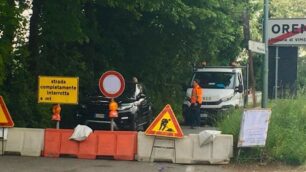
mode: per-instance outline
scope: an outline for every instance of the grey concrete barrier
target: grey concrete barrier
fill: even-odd
[[[189,137],[190,135],[193,145],[193,153],[192,160],[197,163],[209,163],[212,156],[212,143],[205,144],[201,146],[200,147],[199,134],[190,134]]]
[[[194,162],[192,156],[193,158],[193,141],[190,135],[186,135],[188,136],[183,136],[185,137],[181,139],[177,139],[175,144],[176,150],[176,163],[187,164],[193,164]]]
[[[153,149],[154,136],[147,136],[142,132],[138,132],[138,150],[136,158],[139,161],[169,161],[174,163],[189,164],[228,164],[233,153],[233,136],[220,134],[215,136],[215,138],[210,142],[201,145],[199,139],[199,134],[192,134],[185,136],[181,139],[175,139],[175,149],[173,149],[173,141],[168,139],[161,139],[155,140],[154,148]],[[149,158],[151,154],[151,159]]]
[[[137,145],[138,145],[137,150],[136,159],[139,161],[150,161],[150,156],[153,144],[154,137],[152,136],[146,136],[144,132],[138,132]]]
[[[138,132],[138,143],[137,154],[136,159],[139,161],[162,161],[171,162],[175,163],[175,152],[176,154],[174,147],[174,140],[169,139],[160,137],[156,137],[154,146],[153,148],[154,136],[147,136],[142,132]]]
[[[212,164],[227,164],[230,162],[230,158],[233,157],[233,136],[231,135],[227,135],[224,134],[220,135],[216,135],[216,136],[212,144],[212,156],[210,162]]]
[[[200,146],[199,142],[199,138],[197,134],[193,134],[189,135],[192,137],[194,147],[193,156],[193,160],[198,163],[220,164],[228,164],[230,161],[230,159],[233,155],[233,136],[231,135],[223,135],[225,134],[216,135],[213,141],[204,145]]]
[[[44,129],[24,128],[9,128],[8,133],[7,145],[5,149],[5,153],[18,153],[23,156],[40,156],[43,148],[44,133]]]

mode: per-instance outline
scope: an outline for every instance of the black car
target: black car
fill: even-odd
[[[150,100],[145,94],[143,85],[139,83],[127,82],[125,84],[125,89],[122,95],[114,99],[118,104],[118,117],[114,118],[115,126],[114,128],[117,130],[145,130],[150,124],[153,118],[152,113],[151,104]],[[78,123],[87,125],[93,129],[102,129],[109,130],[110,128],[109,107],[110,99],[103,96],[101,92],[97,90],[92,96],[88,96],[87,100],[83,103],[80,104],[77,112],[76,116]]]

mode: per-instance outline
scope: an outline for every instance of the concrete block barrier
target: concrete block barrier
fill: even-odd
[[[233,153],[233,136],[231,135],[226,135],[222,134],[216,135],[213,141],[204,145],[200,146],[199,142],[199,138],[197,134],[190,134],[191,138],[192,137],[194,149],[193,150],[193,160],[195,163],[199,163],[220,164],[228,164]]]
[[[175,149],[163,148],[154,148],[152,154],[151,161],[162,161],[175,163]]]
[[[192,156],[193,158],[193,141],[191,137],[191,136],[187,135],[189,136],[184,136],[184,138],[182,139],[177,139],[175,143],[176,149],[176,163],[187,164],[192,164],[194,162]]]
[[[144,132],[138,132],[138,139],[137,137],[138,142],[136,159],[139,161],[150,161],[150,156],[153,144],[154,138],[154,136],[146,136]]]
[[[7,153],[17,153],[23,156],[40,156],[43,148],[44,133],[44,129],[24,128],[9,128],[8,133],[7,145],[5,151]]]
[[[222,134],[224,135],[217,135],[214,140],[212,144],[212,156],[210,162],[212,164],[228,164],[230,161],[230,159],[233,155],[233,136],[231,135],[226,135]]]
[[[23,148],[24,132],[24,128],[17,128],[13,127],[15,128],[9,128],[8,133],[8,145],[6,147],[5,151],[6,153],[10,153],[21,154],[22,148]]]
[[[138,132],[138,140],[137,159],[139,161],[164,161],[171,162],[175,163],[175,155],[176,153],[174,147],[174,141],[172,140],[156,137],[154,147],[153,149],[154,136],[147,136],[142,132]]]
[[[21,155],[24,156],[41,156],[42,151],[43,149],[44,133],[44,129],[32,129],[28,128],[24,130],[23,148],[22,146]]]
[[[193,147],[193,151],[192,160],[197,163],[209,163],[212,156],[212,143],[205,144],[201,146],[200,147],[199,135],[197,134],[191,134],[188,136],[190,136],[192,141]]]

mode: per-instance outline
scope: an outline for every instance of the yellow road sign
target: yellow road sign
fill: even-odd
[[[177,120],[170,105],[169,104],[165,106],[165,107],[150,125],[146,131],[145,132],[146,135],[151,135],[168,137],[181,138],[183,137],[183,133]]]
[[[65,77],[45,76],[39,76],[38,91],[38,103],[51,103],[72,104],[78,104],[78,95],[79,85],[78,87],[79,78],[77,77]]]

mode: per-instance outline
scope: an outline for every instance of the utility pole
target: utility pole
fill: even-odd
[[[262,108],[266,108],[268,103],[268,59],[269,55],[268,46],[268,24],[269,6],[269,0],[264,0],[264,34],[265,50],[264,67],[264,71],[263,69],[264,74],[263,81],[263,91],[262,104]]]

